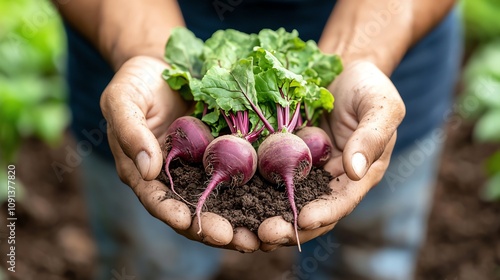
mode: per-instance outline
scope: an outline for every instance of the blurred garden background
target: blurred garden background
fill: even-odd
[[[89,279],[95,263],[95,248],[89,228],[81,192],[77,159],[68,159],[76,148],[76,144],[68,131],[71,115],[66,105],[67,91],[63,79],[65,60],[65,37],[60,18],[47,0],[1,0],[0,6],[0,196],[2,225],[0,229],[0,279]],[[422,249],[416,279],[500,279],[500,0],[465,0],[460,2],[465,33],[463,69],[453,109],[446,115],[448,136],[439,169],[439,177],[425,245]],[[216,279],[276,279],[289,267],[291,260],[288,248],[269,254],[259,253],[243,255],[229,252],[224,263],[224,271]],[[4,225],[8,207],[7,168],[10,164],[16,166],[16,274],[6,271],[8,230]],[[65,172],[62,178],[56,163],[74,162],[75,166]]]

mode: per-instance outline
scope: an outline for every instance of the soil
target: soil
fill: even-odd
[[[500,202],[487,202],[480,199],[481,187],[486,179],[482,162],[494,151],[500,149],[500,145],[476,144],[471,137],[472,124],[461,123],[450,125],[446,147],[443,153],[425,245],[422,249],[416,273],[416,279],[483,280],[500,279]],[[40,279],[92,279],[91,275],[96,262],[95,248],[91,234],[83,200],[78,169],[66,174],[62,183],[58,180],[51,167],[53,161],[65,162],[68,147],[75,148],[75,143],[68,134],[60,146],[52,148],[32,139],[28,139],[24,143],[16,169],[18,182],[22,182],[24,186],[24,197],[16,206],[18,221],[16,228],[17,241],[16,245],[17,267],[15,274],[8,274],[5,279],[23,280]],[[292,266],[296,247],[278,249],[271,253],[258,252],[249,254],[227,251],[222,264],[220,272],[214,279],[218,280],[245,279],[281,279],[282,273]],[[7,233],[2,225],[0,229],[0,267],[5,268],[7,247],[5,240]],[[0,208],[0,219],[5,222],[6,204]]]
[[[481,199],[482,187],[486,180],[484,164],[484,160],[496,151],[500,150],[500,144],[483,144],[474,142],[471,136],[473,124],[461,123],[459,125],[453,124],[449,125],[447,140],[441,163],[432,212],[430,217],[427,235],[427,240],[421,252],[417,270],[417,279],[448,279],[452,280],[473,279],[500,279],[500,201],[490,202]]]
[[[293,216],[284,186],[270,184],[257,173],[248,183],[240,187],[234,187],[222,184],[207,199],[204,206],[204,211],[215,213],[225,218],[232,224],[233,228],[243,226],[257,234],[258,227],[265,219],[276,216],[281,216],[288,222],[293,222]],[[184,165],[178,161],[173,161],[171,165],[171,172],[176,192],[183,198],[194,205],[189,205],[193,213],[198,199],[210,179],[201,165]],[[329,173],[321,169],[313,168],[307,178],[295,183],[295,201],[298,211],[309,202],[332,192],[328,185],[333,178]],[[163,170],[158,179],[170,187],[169,181]],[[164,198],[181,199],[170,191]]]
[[[15,209],[16,219],[16,272],[4,277],[0,273],[0,279],[15,279],[24,280],[45,279],[49,280],[72,279],[84,280],[89,279],[95,265],[95,247],[90,231],[81,189],[79,170],[75,167],[71,172],[64,174],[63,180],[59,181],[50,164],[56,161],[62,163],[66,162],[67,148],[75,148],[75,144],[71,136],[67,135],[57,148],[52,148],[34,139],[28,139],[23,144],[16,167],[16,204]],[[5,269],[6,261],[7,243],[3,241],[8,234],[4,225],[6,220],[7,206],[5,202],[0,209],[0,238],[0,259],[1,267]]]

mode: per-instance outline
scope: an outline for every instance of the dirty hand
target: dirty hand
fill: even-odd
[[[160,143],[165,139],[167,128],[175,119],[188,113],[189,105],[176,93],[171,90],[160,75],[167,66],[164,61],[151,57],[141,56],[132,58],[123,64],[103,93],[101,99],[101,108],[108,125],[108,140],[115,159],[118,174],[122,181],[130,186],[146,209],[155,217],[163,221],[180,234],[197,241],[203,242],[208,245],[244,251],[254,251],[258,249],[260,244],[256,236],[247,229],[241,228],[233,229],[229,222],[221,217],[212,213],[203,213],[202,222],[205,226],[203,236],[197,235],[198,225],[187,205],[177,200],[171,199],[164,199],[165,193],[171,189],[156,179],[162,168],[163,158]]]
[[[330,135],[334,146],[332,157],[324,168],[337,178],[330,182],[332,193],[327,197],[313,201],[303,207],[299,213],[298,224],[300,228],[299,237],[301,244],[331,230],[339,220],[351,212],[369,190],[381,180],[388,166],[390,158],[396,139],[396,130],[405,115],[405,106],[397,90],[387,76],[371,63],[358,61],[347,65],[342,73],[329,88],[335,97],[335,108],[323,123],[323,127]],[[261,249],[265,251],[271,251],[278,247],[297,244],[292,224],[279,217],[274,217],[264,221],[259,228],[258,233],[259,238],[262,242]]]

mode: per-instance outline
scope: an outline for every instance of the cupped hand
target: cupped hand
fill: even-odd
[[[336,79],[329,88],[335,97],[335,107],[331,114],[324,120],[323,127],[331,137],[333,144],[332,157],[325,167],[335,178],[328,184],[333,192],[329,195],[311,202],[304,206],[299,213],[298,224],[300,228],[299,237],[301,244],[331,230],[339,220],[350,213],[362,199],[369,190],[381,180],[389,164],[390,158],[396,139],[396,130],[405,115],[405,106],[397,90],[388,77],[372,63],[358,61],[347,65],[342,73]],[[297,244],[292,224],[279,217],[274,217],[264,221],[259,228],[258,233],[259,238],[262,242],[261,249],[265,251],[270,251],[278,247]]]
[[[132,58],[123,64],[102,94],[100,103],[103,114],[108,124],[108,138],[111,149],[114,156],[118,175],[124,183],[130,186],[146,209],[155,217],[163,221],[179,233],[191,239],[202,242],[211,246],[221,247],[248,252],[258,250],[260,243],[257,236],[245,228],[233,228],[227,220],[215,214],[206,212],[202,214],[203,232],[197,235],[198,223],[185,203],[172,199],[164,199],[165,195],[170,189],[156,179],[162,169],[163,157],[160,145],[164,140],[168,126],[177,118],[189,113],[190,107],[177,93],[171,90],[160,75],[167,66],[162,60],[150,57],[141,56]]]

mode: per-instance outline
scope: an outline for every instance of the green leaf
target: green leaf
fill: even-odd
[[[203,50],[204,58],[205,59],[203,68],[205,73],[214,66],[217,66],[228,69],[232,69],[233,66],[239,59],[248,57],[254,46],[258,46],[258,40],[256,34],[248,34],[232,29],[225,30],[217,30],[206,42]]]
[[[220,116],[220,112],[218,111],[214,111],[207,114],[202,117],[202,120],[208,124],[216,124],[218,121]]]
[[[235,112],[247,110],[252,110],[250,103],[250,101],[256,105],[257,101],[255,87],[255,81],[252,69],[252,59],[241,59],[235,66],[233,70],[230,70],[217,66],[212,67],[206,74],[202,80],[201,91],[208,94],[215,99],[218,106],[225,112]]]
[[[489,111],[482,116],[477,122],[474,129],[473,133],[475,138],[481,141],[488,142],[500,142],[500,127],[499,123],[500,117],[500,110],[495,111]]]
[[[257,94],[255,88],[255,80],[253,72],[253,61],[252,57],[247,59],[241,59],[235,64],[233,70],[232,68],[231,74],[234,78],[237,83],[242,90],[241,92],[245,97],[244,102],[243,102],[248,110],[252,110],[251,104],[258,105]]]
[[[227,123],[223,117],[221,117],[221,113],[219,110],[215,110],[201,117],[201,120],[204,122],[211,128],[211,132],[214,137],[218,137],[221,132],[222,131],[228,127]]]
[[[329,112],[333,109],[334,105],[334,98],[330,91],[323,87],[319,87],[314,84],[308,84],[308,94],[305,99],[306,104],[312,109],[323,109]]]
[[[473,41],[487,41],[496,38],[500,35],[500,22],[497,17],[500,13],[500,2],[497,0],[462,0],[464,1],[459,1],[463,20],[465,27],[467,38]]]
[[[487,159],[486,164],[486,171],[488,176],[492,176],[497,173],[500,173],[500,151],[497,151]]]
[[[483,188],[481,193],[481,197],[485,200],[490,201],[499,201],[500,199],[500,173],[497,173],[497,174],[490,178],[488,180]]]
[[[0,10],[0,62],[0,73],[10,77],[29,74],[42,75],[53,75],[58,73],[58,64],[61,60],[65,47],[65,43],[61,21],[54,8],[49,1],[2,1],[5,3]]]
[[[470,79],[468,83],[464,85],[464,90],[460,95],[458,101],[459,106],[458,107],[459,113],[463,118],[471,120],[475,120],[481,116],[487,109],[489,105],[484,102],[484,98],[483,92],[485,85],[482,81],[482,76],[474,79]]]
[[[476,50],[474,52],[468,62],[464,70],[463,78],[466,83],[469,83],[471,79],[474,79],[478,77],[490,77],[496,80],[500,80],[500,64],[497,62],[500,61],[500,38],[487,44],[481,46]]]
[[[500,109],[500,79],[496,80],[491,77],[487,76],[479,76],[476,78],[471,80],[469,84],[467,89],[470,91],[470,95],[477,97],[478,102],[480,102],[479,106],[487,108],[495,108]],[[463,104],[466,106],[470,106],[470,104]]]
[[[11,123],[4,122],[0,122],[0,163],[4,162],[5,163],[14,161],[21,143],[21,136],[16,130],[15,124]]]
[[[304,47],[301,49],[292,50],[287,53],[288,69],[297,74],[303,75],[305,79],[315,83],[319,86],[326,87],[340,74],[343,69],[343,67],[339,56],[335,55],[325,54],[320,51],[317,45],[314,41],[307,41]]]
[[[54,145],[61,139],[62,133],[67,126],[69,122],[69,118],[70,114],[67,108],[61,104],[55,103],[46,103],[35,108],[36,124],[36,133],[38,137],[47,143]]]
[[[258,94],[258,98],[259,102],[264,103],[280,104],[283,107],[288,106],[290,103],[285,99],[281,95],[276,74],[271,68],[266,71],[258,73],[255,77],[256,90]]]
[[[195,101],[202,102],[207,105],[208,110],[209,109],[216,110],[218,111],[220,109],[216,101],[213,97],[206,93],[202,91],[202,81],[197,79],[193,79],[190,84],[193,96]]]
[[[175,66],[171,66],[173,67],[165,69],[162,75],[170,87],[172,89],[178,92],[184,99],[189,101],[193,99],[193,95],[191,90],[190,83],[193,79],[188,71],[182,70]]]
[[[200,102],[196,102],[194,111],[192,115],[202,120],[206,124],[210,127],[212,135],[215,137],[219,136],[219,133],[227,127],[227,125],[224,119],[220,117],[221,112],[219,108],[209,109],[207,104],[202,101],[198,101]],[[214,99],[210,97],[213,101],[215,103]],[[206,93],[205,95],[209,97]]]
[[[314,125],[318,124],[320,116],[325,112],[330,112],[334,107],[334,97],[330,91],[323,87],[319,87],[315,84],[311,83],[308,83],[306,88],[308,89],[308,93],[304,99],[305,119],[309,121]]]
[[[312,40],[305,42],[299,38],[297,31],[287,32],[282,27],[276,31],[265,29],[259,32],[259,39],[261,43],[260,47],[271,52],[281,63],[287,69],[297,74],[303,75],[305,79],[312,79],[317,85],[327,87],[342,70],[342,66],[340,59],[337,55],[328,55],[321,52],[316,43]]]
[[[260,105],[257,96],[255,78],[253,72],[253,60],[251,57],[247,59],[241,59],[234,65],[233,69],[230,70],[217,66],[212,67],[206,74],[202,80],[201,91],[211,96],[215,101],[218,107],[226,113],[230,112],[235,113],[241,111],[249,111],[250,131],[263,125],[256,111],[263,113],[265,117],[267,117],[264,112],[268,112],[267,107],[263,112],[263,106]],[[225,127],[219,126],[218,132]]]
[[[258,76],[262,72],[270,72],[263,74],[262,79],[274,79],[278,88],[279,96],[289,102],[289,106],[293,107],[297,102],[301,102],[306,93],[306,89],[305,88],[306,82],[301,75],[296,74],[285,68],[282,64],[271,52],[259,47],[254,49],[253,57],[255,57],[257,66],[254,70]],[[276,98],[275,103],[280,103],[283,107],[283,102]],[[268,90],[273,90],[273,87],[268,87]],[[274,74],[275,78],[271,78]],[[272,96],[276,96],[275,92]],[[260,91],[258,94],[261,95]]]
[[[252,131],[262,126],[260,117],[264,116],[267,121],[266,126],[271,130],[270,126],[277,126],[277,104],[292,113],[299,104],[306,104],[310,114],[310,121],[319,119],[320,113],[333,110],[334,97],[326,88],[342,70],[342,65],[338,56],[323,54],[314,41],[305,42],[299,38],[297,31],[288,32],[282,28],[275,31],[265,28],[257,34],[247,34],[231,29],[217,31],[204,43],[202,54],[199,53],[199,46],[196,47],[195,57],[203,60],[200,79],[193,75],[189,67],[176,65],[171,62],[172,69],[165,70],[163,76],[172,89],[177,90],[186,99],[197,101],[194,114],[212,127],[212,134],[216,135],[226,128],[225,121],[221,114],[248,111]],[[191,47],[172,36],[168,42],[175,46],[178,40],[179,46],[175,50],[179,52]],[[186,37],[185,41],[199,40],[190,33]],[[183,57],[179,53],[173,57]]]
[[[269,29],[263,29],[259,32],[258,37],[260,42],[260,46],[265,49],[273,52],[273,53],[277,52],[285,54],[290,51],[303,49],[306,43],[301,39],[299,37],[297,30],[292,30],[292,32],[287,32],[284,28],[280,28],[276,31]]]
[[[463,76],[464,84],[464,89],[460,96],[459,103],[460,115],[467,119],[476,119],[486,112],[492,109],[496,110],[500,109],[500,83],[500,65],[498,62],[500,59],[500,40],[497,40],[479,47],[473,54],[465,67]]]
[[[69,114],[59,114],[58,112],[67,111],[65,100],[65,85],[60,73],[66,43],[60,18],[50,1],[18,0],[20,1],[0,1],[0,148],[0,164],[15,161],[18,149],[24,137],[34,136],[50,142],[59,137],[69,118]]]
[[[317,52],[312,58],[309,63],[309,67],[316,72],[319,79],[318,86],[325,87],[329,86],[336,77],[342,72],[343,68],[341,61],[339,56],[335,55],[328,55]],[[303,75],[308,75],[305,71]]]
[[[198,38],[190,31],[184,27],[179,27],[172,29],[171,33],[165,48],[165,59],[171,66],[190,73],[192,77],[201,78],[201,73],[203,62],[201,57],[203,52],[203,48],[204,44],[202,40]]]

